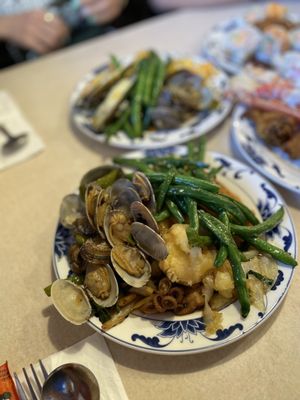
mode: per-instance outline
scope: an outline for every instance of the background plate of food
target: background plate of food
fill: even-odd
[[[294,51],[298,52],[300,48],[300,20],[299,16],[292,13],[283,5],[276,3],[271,3],[253,8],[246,12],[244,16],[234,18],[217,25],[208,36],[204,43],[203,50],[203,54],[216,65],[225,71],[231,74],[237,74],[248,62],[258,64],[268,68],[274,68],[274,59],[287,51]]]
[[[298,136],[298,140],[300,143],[300,133],[296,130],[297,124],[292,117],[288,117],[274,111],[264,111],[240,106],[235,109],[233,120],[233,128],[232,132],[234,141],[242,155],[251,165],[274,182],[300,195],[300,158],[299,145],[293,146],[293,142],[296,135]],[[281,136],[276,139],[276,132],[284,136],[284,130],[288,130],[288,136],[292,131],[290,141],[280,140]],[[291,154],[296,157],[298,158],[291,158]]]
[[[218,70],[210,63],[198,57],[187,57],[175,55],[160,55],[153,51],[143,51],[136,55],[119,60],[114,57],[106,64],[92,71],[79,82],[71,97],[71,119],[80,132],[97,142],[106,143],[114,147],[129,149],[148,149],[165,147],[182,143],[203,135],[212,130],[224,120],[231,110],[231,102],[222,95],[228,87],[228,78],[223,72]]]
[[[133,165],[141,171],[123,175],[124,170],[112,165],[91,170],[80,179],[79,194],[68,194],[62,202],[59,222],[54,238],[53,265],[56,279],[48,290],[54,305],[64,318],[75,324],[87,323],[105,337],[130,348],[146,352],[173,355],[197,353],[215,349],[238,340],[258,327],[272,314],[282,301],[287,292],[293,276],[293,268],[296,264],[297,246],[294,226],[284,201],[272,186],[253,170],[222,154],[208,153],[203,164],[201,154],[182,146],[161,151],[134,152],[128,158],[116,159],[119,165]]]
[[[300,104],[299,71],[288,69],[292,75],[287,80],[274,71],[267,71],[258,67],[252,67],[248,66],[231,80],[231,90],[237,101],[243,105],[237,106],[233,115],[233,126],[232,133],[234,142],[248,162],[273,181],[282,186],[299,194],[300,189]]]

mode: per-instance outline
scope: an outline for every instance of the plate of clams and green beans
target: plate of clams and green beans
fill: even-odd
[[[224,94],[229,85],[227,76],[207,61],[197,56],[190,57],[167,54],[161,55],[151,49],[123,59],[112,56],[108,63],[93,70],[78,83],[71,97],[71,119],[74,125],[81,133],[98,142],[125,149],[150,149],[170,146],[185,142],[207,133],[213,129],[223,121],[230,112],[232,107],[231,100],[225,99]]]
[[[45,290],[60,314],[71,323],[79,325],[87,322],[104,336],[128,347],[144,351],[165,354],[183,354],[207,351],[234,341],[249,333],[267,319],[281,302],[289,287],[297,261],[297,246],[294,226],[284,202],[276,190],[258,174],[244,165],[226,156],[216,153],[205,152],[205,144],[201,141],[198,145],[178,146],[171,149],[137,152],[114,159],[112,164],[94,168],[82,176],[78,192],[66,195],[61,202],[59,221],[55,236],[53,262],[56,280]]]

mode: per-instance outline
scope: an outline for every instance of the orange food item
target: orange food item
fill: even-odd
[[[19,400],[19,397],[16,390],[14,382],[10,374],[7,361],[6,360],[6,364],[0,365],[0,400],[7,400],[5,399],[12,400]]]

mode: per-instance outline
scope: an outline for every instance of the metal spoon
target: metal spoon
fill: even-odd
[[[4,153],[8,154],[17,150],[24,146],[27,143],[28,135],[27,133],[23,133],[16,135],[18,136],[13,136],[7,129],[4,125],[0,125],[0,131],[6,136],[7,140],[3,146],[2,149],[3,153]]]
[[[60,366],[51,372],[44,383],[42,390],[42,400],[100,400],[100,392],[98,383],[92,372],[86,367],[80,364],[74,363],[68,363]]]

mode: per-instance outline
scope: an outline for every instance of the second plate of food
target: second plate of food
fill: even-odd
[[[228,78],[224,73],[216,68],[210,63],[197,56],[189,57],[167,54],[159,54],[153,51],[146,51],[119,60],[113,56],[108,63],[95,69],[88,74],[78,83],[71,97],[71,119],[77,129],[82,133],[97,142],[106,143],[114,147],[126,149],[154,149],[183,143],[196,138],[207,133],[216,127],[227,117],[231,110],[231,101],[225,99],[223,94],[228,87]]]

